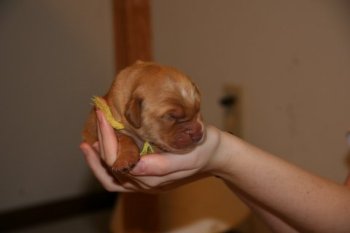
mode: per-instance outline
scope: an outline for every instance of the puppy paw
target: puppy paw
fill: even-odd
[[[138,159],[134,161],[129,160],[131,159],[124,160],[126,159],[117,159],[113,165],[112,168],[113,173],[126,173],[130,171],[136,165],[139,160],[140,159]]]
[[[138,147],[132,138],[126,135],[118,133],[117,135],[118,145],[117,158],[113,165],[112,166],[112,171],[115,173],[124,173],[128,172],[136,165],[140,158],[140,152]]]

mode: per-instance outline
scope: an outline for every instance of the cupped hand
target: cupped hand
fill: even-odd
[[[157,192],[173,188],[209,175],[224,164],[218,156],[217,149],[220,143],[220,130],[210,126],[206,127],[206,136],[202,144],[198,145],[194,150],[186,154],[172,154],[168,153],[160,154],[153,154],[142,156],[140,160],[134,168],[128,173],[111,174],[110,168],[118,155],[116,153],[118,145],[113,129],[107,122],[102,112],[97,111],[98,125],[98,136],[99,140],[92,146],[86,143],[82,143],[80,147],[84,154],[87,162],[93,173],[107,191],[126,192]]]

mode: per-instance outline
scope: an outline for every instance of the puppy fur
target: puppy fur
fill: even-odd
[[[151,145],[159,150],[174,153],[184,153],[192,150],[195,146],[201,142],[204,136],[204,127],[200,111],[200,95],[198,89],[188,76],[173,68],[149,62],[143,62],[139,61],[134,64],[126,68],[119,73],[113,83],[110,89],[104,98],[110,108],[114,118],[125,126],[125,130],[120,131],[116,131],[117,140],[119,141],[118,148],[117,160],[112,168],[114,172],[127,171],[133,167],[139,159],[139,152],[140,142],[148,141]],[[91,111],[90,115],[85,125],[83,133],[83,140],[91,144],[98,140],[97,136],[96,117],[95,111]]]

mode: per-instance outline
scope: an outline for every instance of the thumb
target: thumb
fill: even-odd
[[[194,166],[192,160],[189,155],[183,154],[151,154],[149,155],[143,156],[133,169],[131,170],[131,174],[137,176],[162,176],[179,171],[192,170]]]

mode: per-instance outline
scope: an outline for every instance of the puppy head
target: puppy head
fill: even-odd
[[[172,68],[158,65],[151,63],[145,63],[142,67],[129,99],[126,105],[125,113],[125,118],[134,132],[142,139],[149,142],[164,151],[179,153],[184,153],[194,148],[202,140],[204,133],[204,128],[200,112],[200,95],[198,89],[190,79],[180,72]]]

